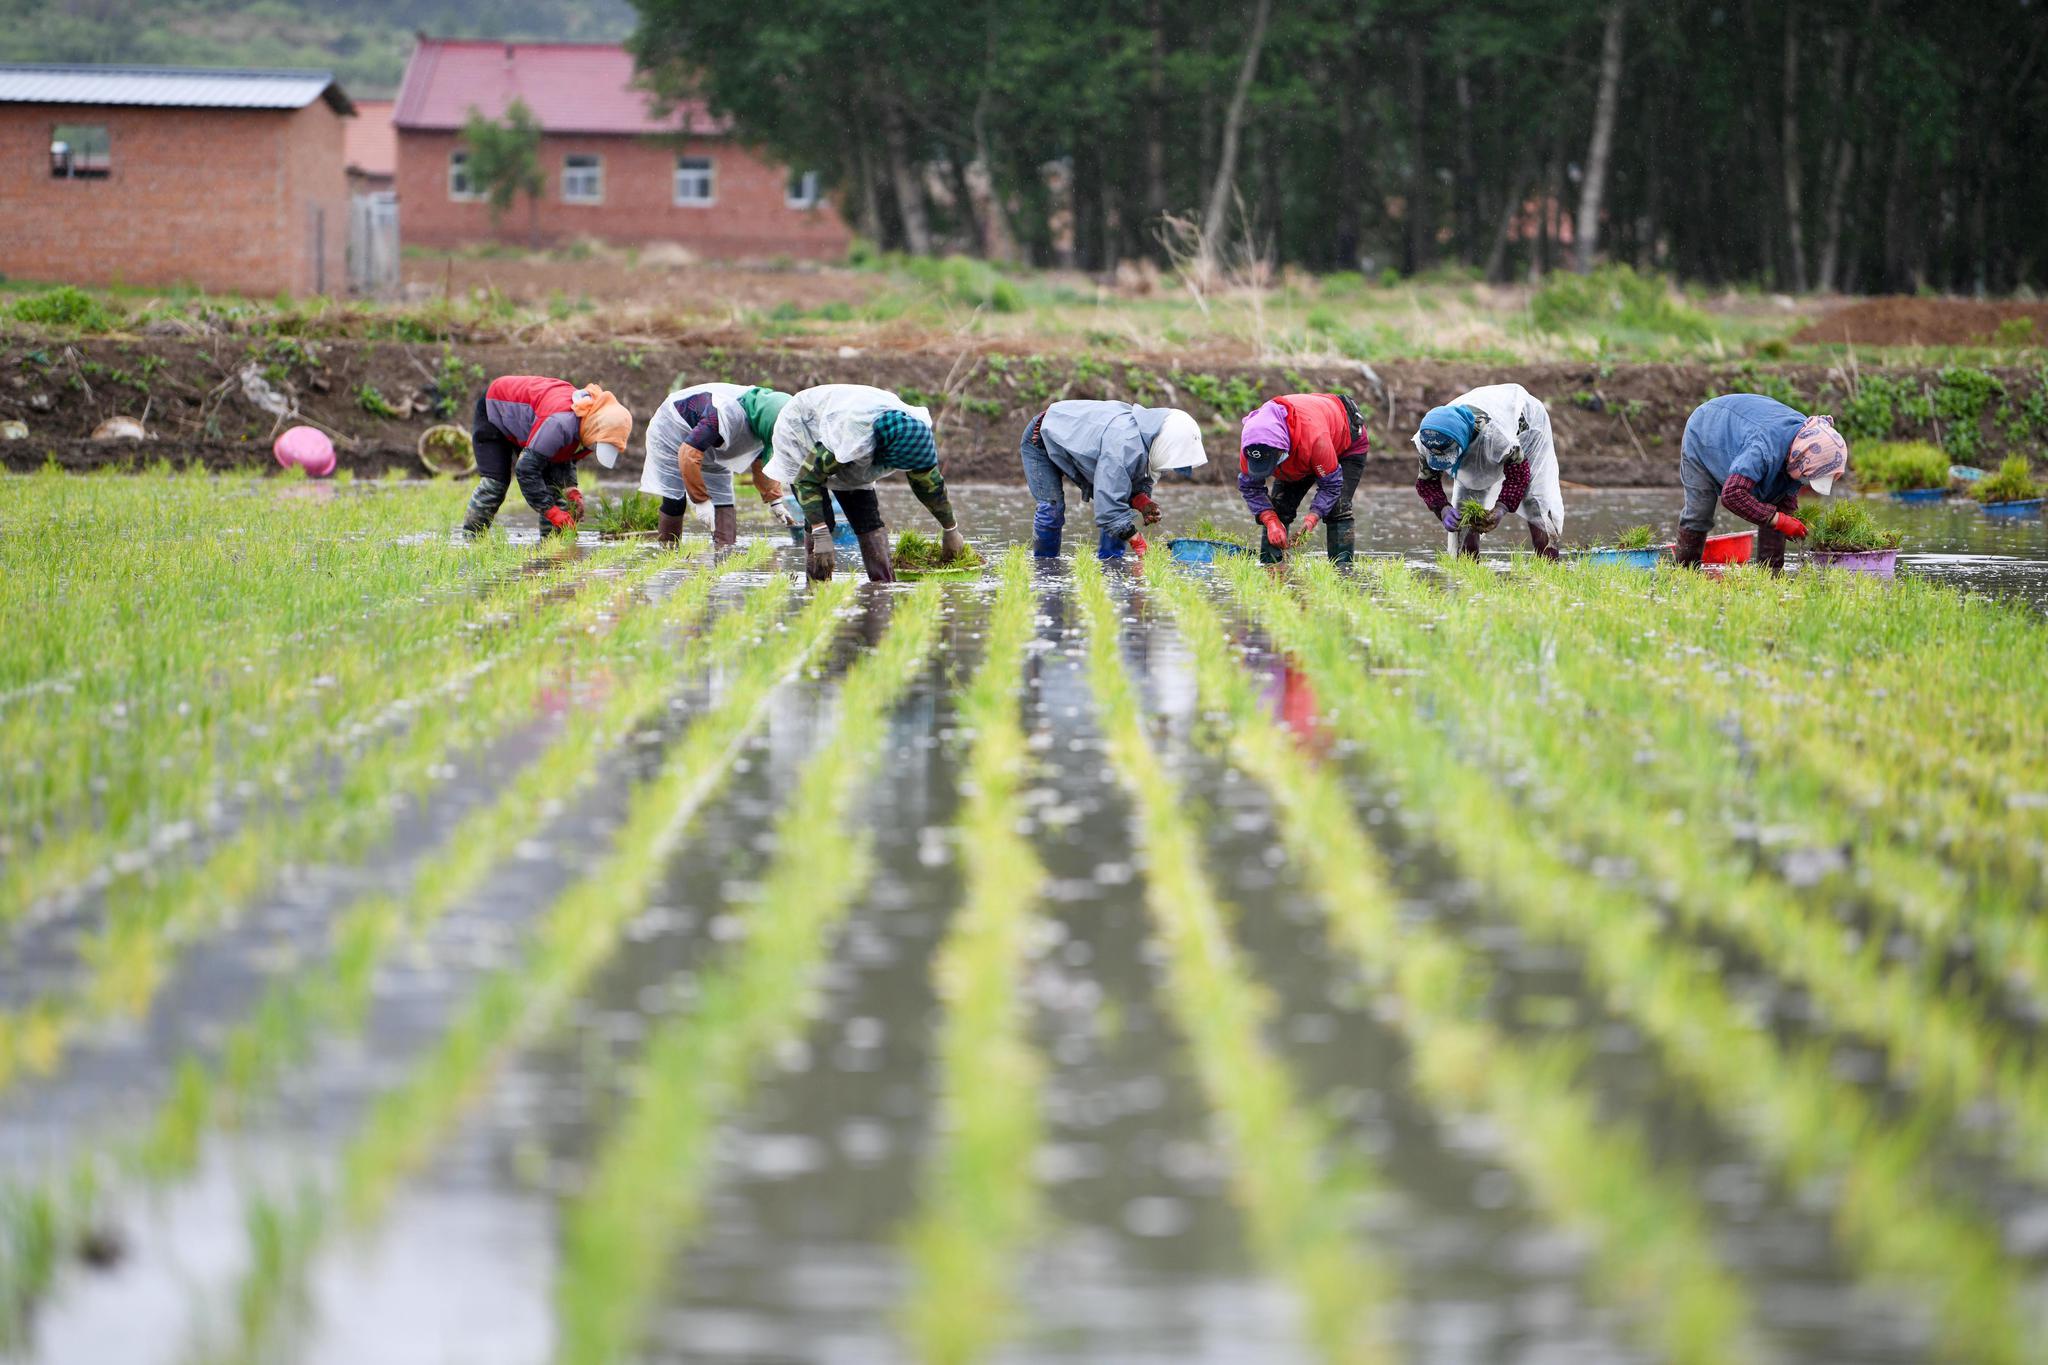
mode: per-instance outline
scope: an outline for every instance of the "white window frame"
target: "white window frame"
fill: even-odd
[[[819,173],[815,170],[806,170],[801,172],[790,172],[791,178],[799,188],[796,193],[789,193],[789,181],[785,187],[785,205],[791,209],[806,210],[814,208],[820,203]]]
[[[583,205],[598,205],[604,203],[604,160],[601,153],[566,153],[563,158],[560,186],[561,201],[566,204]],[[579,178],[586,176],[594,176],[594,189],[586,193],[571,193],[572,176]],[[590,165],[572,166],[571,162],[588,161]]]
[[[448,199],[453,202],[480,202],[488,196],[473,187],[466,189],[458,188],[458,175],[464,184],[468,185],[468,163],[470,154],[467,148],[456,148],[449,153],[447,180]]]
[[[672,201],[675,206],[687,208],[704,208],[712,206],[717,202],[717,179],[716,162],[713,156],[679,155],[675,159],[672,174]],[[685,163],[691,163],[687,173],[693,177],[702,174],[705,193],[702,197],[685,197],[683,193]]]

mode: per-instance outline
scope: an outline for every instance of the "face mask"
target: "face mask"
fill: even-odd
[[[1454,472],[1461,460],[1461,454],[1448,439],[1440,446],[1425,438],[1420,444],[1422,459],[1426,467],[1437,473]]]

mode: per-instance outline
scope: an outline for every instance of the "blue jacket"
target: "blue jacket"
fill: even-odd
[[[1097,523],[1101,532],[1120,537],[1139,517],[1129,504],[1133,495],[1149,494],[1154,482],[1148,466],[1148,448],[1163,426],[1169,409],[1149,409],[1125,402],[1101,400],[1065,400],[1049,406],[1040,425],[1040,440],[1053,464],[1069,477],[1092,489]]]
[[[1808,417],[1764,394],[1736,393],[1713,398],[1695,410],[1685,426],[1681,457],[1694,461],[1707,470],[1717,484],[1724,484],[1731,475],[1745,475],[1756,484],[1756,496],[1766,504],[1776,504],[1796,489],[1798,483],[1788,475],[1787,462],[1791,441]]]

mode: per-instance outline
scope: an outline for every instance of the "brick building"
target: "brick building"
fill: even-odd
[[[405,245],[444,248],[491,240],[553,244],[585,238],[617,244],[678,243],[704,257],[843,256],[852,235],[841,217],[818,193],[817,178],[767,161],[731,139],[729,126],[693,102],[658,118],[647,93],[635,87],[632,56],[617,45],[449,40],[422,37],[408,64],[392,116],[398,143],[396,183]],[[516,98],[524,102],[542,128],[540,158],[547,185],[537,203],[517,202],[497,223],[468,175],[461,131],[472,111],[497,120]]]
[[[344,121],[354,110],[327,72],[0,64],[0,272],[10,277],[86,284],[185,285],[246,294],[339,292],[343,288],[349,195],[343,160]]]

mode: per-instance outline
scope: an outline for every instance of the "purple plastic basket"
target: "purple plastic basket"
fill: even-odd
[[[1808,561],[1815,565],[1887,579],[1894,578],[1899,550],[1895,549],[1860,551],[1833,551],[1817,550],[1809,552]]]

